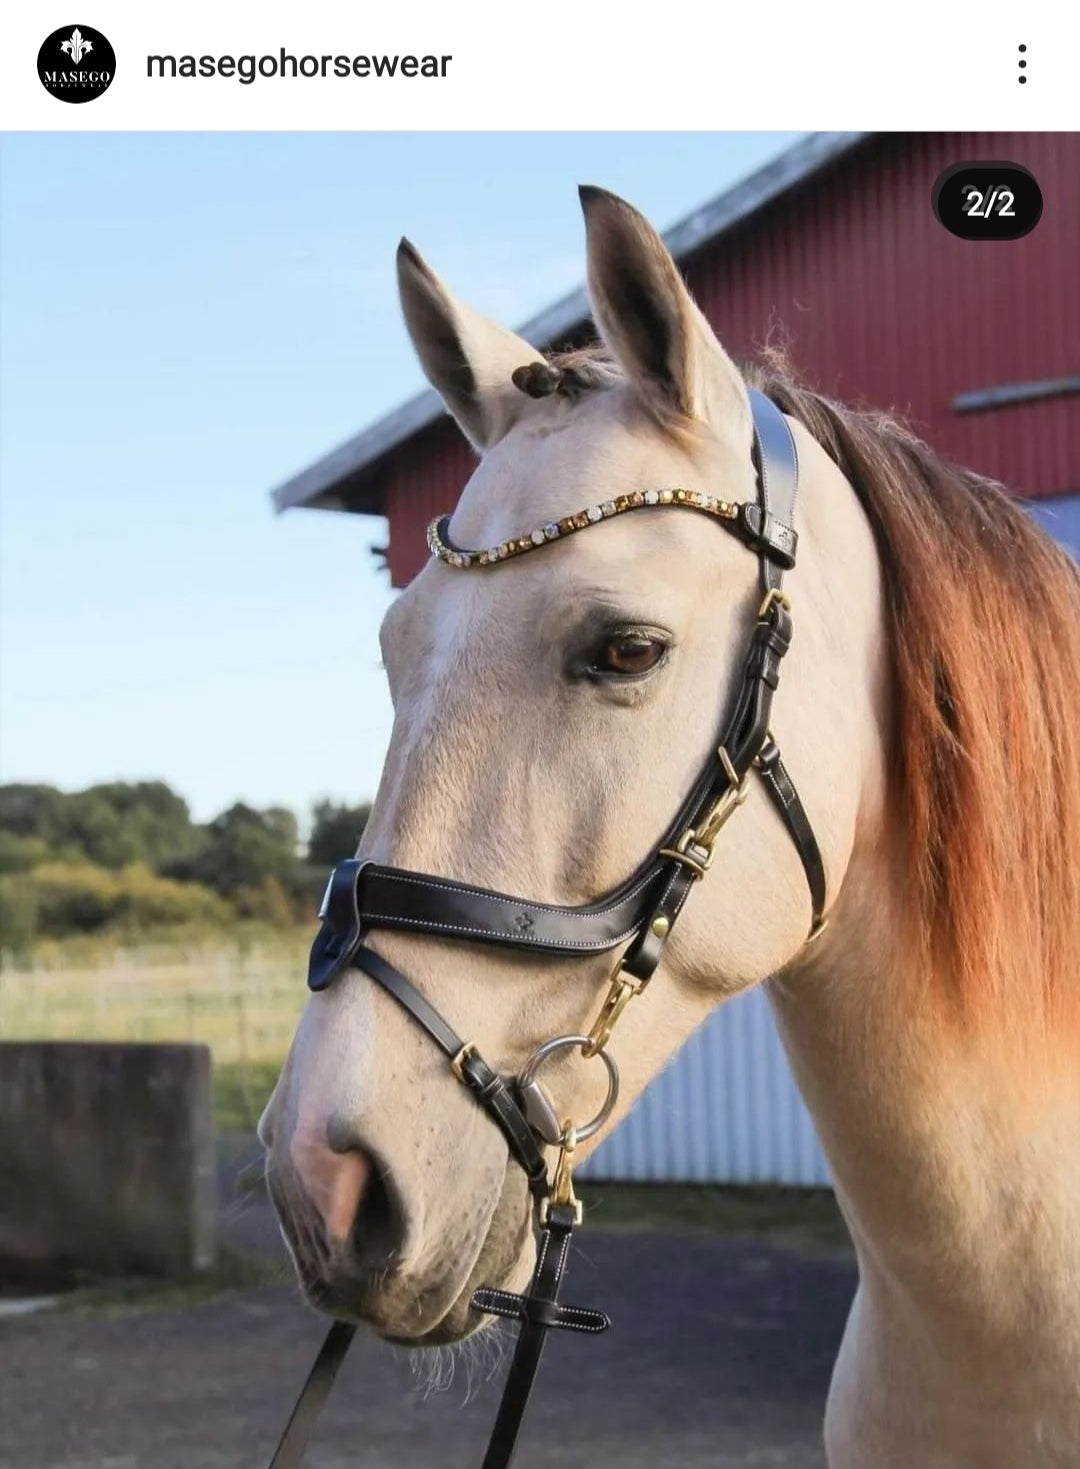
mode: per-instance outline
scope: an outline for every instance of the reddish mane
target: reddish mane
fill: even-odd
[[[1006,1028],[1056,1029],[1075,1021],[1080,995],[1080,578],[1077,566],[998,485],[945,462],[901,424],[884,415],[855,411],[796,386],[786,373],[751,367],[746,376],[810,431],[853,485],[873,528],[884,575],[896,682],[895,795],[910,836],[916,900],[927,957],[951,976],[956,1004],[970,1018],[996,1016]]]

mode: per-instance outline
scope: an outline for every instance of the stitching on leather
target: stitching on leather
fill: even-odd
[[[793,786],[789,780],[785,782],[780,779],[778,774],[770,771],[762,772],[780,799],[782,804],[786,810],[790,810],[793,802],[797,797]]]
[[[386,914],[375,912],[364,912],[365,925],[378,921],[421,928],[425,931],[439,931],[480,936],[520,945],[568,949],[573,951],[594,949],[601,950],[616,947],[637,931],[637,925],[633,925],[613,938],[600,940],[564,940],[530,937],[526,940],[519,936],[498,934],[489,929],[446,923],[438,923],[433,920],[407,918],[394,914]]]
[[[564,1269],[571,1237],[568,1232],[563,1239],[560,1255],[556,1269],[556,1279],[561,1277]]]
[[[489,1302],[508,1310],[512,1310],[515,1315],[520,1313],[522,1301],[519,1297],[510,1293],[495,1289],[489,1289],[484,1292],[483,1299],[485,1303]]]
[[[794,485],[792,499],[792,520],[794,520],[794,506],[799,483],[799,454],[796,440],[786,416],[781,411],[779,416],[786,431],[788,441],[790,445],[794,467]]]
[[[520,1318],[527,1306],[527,1298],[490,1288],[482,1292],[477,1291],[476,1295],[482,1297],[477,1303],[480,1309],[492,1314],[503,1315],[512,1318]],[[595,1333],[600,1333],[607,1329],[608,1322],[602,1313],[586,1308],[569,1307],[553,1303],[562,1320],[552,1321],[551,1326],[556,1328],[567,1325],[572,1321],[577,1323],[572,1329]]]
[[[640,893],[656,877],[655,867],[634,887],[616,902],[581,915],[572,909],[515,898],[437,878],[408,876],[391,870],[381,869],[376,876],[377,880],[398,882],[443,892],[461,892],[488,901],[498,902],[505,905],[577,918],[581,921],[587,921],[615,911]]]
[[[580,1323],[571,1329],[592,1333],[600,1333],[607,1329],[609,1323],[606,1319],[599,1321],[595,1320],[601,1313],[584,1311],[578,1308],[566,1307],[559,1307],[561,1314],[566,1317],[578,1317]],[[561,1323],[555,1323],[556,1327]]]

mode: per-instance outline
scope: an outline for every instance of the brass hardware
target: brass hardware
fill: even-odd
[[[781,590],[777,588],[769,588],[758,610],[757,620],[761,621],[766,618],[774,605],[781,605],[788,613],[792,610],[790,598]]]
[[[671,858],[690,868],[697,878],[703,877],[712,864],[716,839],[721,829],[736,808],[744,802],[748,793],[748,779],[746,775],[740,779],[724,746],[718,749],[718,757],[730,784],[706,814],[698,826],[689,829],[680,836],[674,848],[660,848],[660,855]]]
[[[829,919],[826,915],[815,921],[806,941],[808,944],[817,941],[828,926]]]
[[[465,1085],[469,1085],[464,1074],[463,1067],[466,1060],[477,1054],[475,1044],[471,1041],[465,1043],[451,1060],[451,1068],[458,1081]]]
[[[574,1192],[572,1178],[573,1157],[577,1140],[576,1130],[568,1120],[564,1125],[560,1151],[550,1192],[542,1202],[540,1212],[540,1223],[546,1224],[550,1208],[554,1206],[573,1209],[575,1224],[581,1224],[583,1215],[582,1204]]]
[[[610,1038],[614,1028],[628,1004],[643,988],[643,981],[623,974],[620,964],[611,978],[609,990],[601,1009],[588,1034],[587,1041],[581,1048],[581,1054],[588,1059],[603,1050]]]
[[[607,1052],[601,1049],[587,1051],[591,1038],[583,1034],[557,1036],[543,1043],[533,1051],[513,1082],[519,1101],[531,1125],[551,1144],[561,1141],[565,1129],[556,1119],[554,1109],[536,1081],[537,1072],[547,1059],[561,1052],[574,1049],[589,1056],[598,1056],[607,1073],[608,1084],[606,1097],[598,1112],[591,1120],[576,1127],[576,1140],[582,1142],[596,1134],[608,1120],[618,1099],[619,1077],[617,1064]],[[542,1126],[538,1126],[533,1116],[539,1116]],[[549,1131],[544,1130],[551,1123]]]
[[[670,930],[671,925],[668,917],[662,914],[655,917],[650,926],[650,929],[653,935],[659,938],[664,938]]]
[[[762,752],[768,744],[776,748],[776,741],[771,726],[766,729],[765,739],[759,752],[754,756],[753,763],[754,768],[761,770],[765,768],[762,759]]]
[[[711,853],[700,859],[692,855],[687,849],[695,841],[695,832],[691,828],[681,836],[674,848],[660,848],[658,854],[678,862],[689,869],[697,879],[703,877],[711,864]]]
[[[718,757],[730,784],[707,814],[703,823],[696,828],[695,845],[706,848],[711,863],[712,847],[720,830],[735,809],[744,802],[748,793],[748,781],[746,775],[740,780],[725,747],[721,746],[718,751]]]

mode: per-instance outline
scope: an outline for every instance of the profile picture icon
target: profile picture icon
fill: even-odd
[[[37,60],[38,77],[44,88],[58,100],[69,103],[84,103],[100,97],[110,86],[115,74],[116,58],[112,45],[100,31],[86,24],[73,24],[60,27],[49,35],[40,47]]]

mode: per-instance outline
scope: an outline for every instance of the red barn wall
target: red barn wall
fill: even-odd
[[[958,413],[950,406],[956,394],[997,385],[1075,376],[1080,369],[1080,134],[881,135],[682,262],[690,287],[730,353],[749,358],[771,337],[786,342],[793,365],[811,386],[849,401],[898,410],[944,455],[1001,481],[1023,495],[1037,497],[1080,490],[1080,404],[1075,396]],[[424,562],[426,522],[452,508],[471,469],[472,455],[450,420],[442,420],[395,451],[386,468],[384,508],[390,523],[389,565],[394,585],[404,585]],[[1010,160],[1027,166],[1039,181],[1046,201],[1042,220],[1031,235],[1014,242],[963,242],[946,233],[930,211],[933,180],[950,164],[967,159]]]

